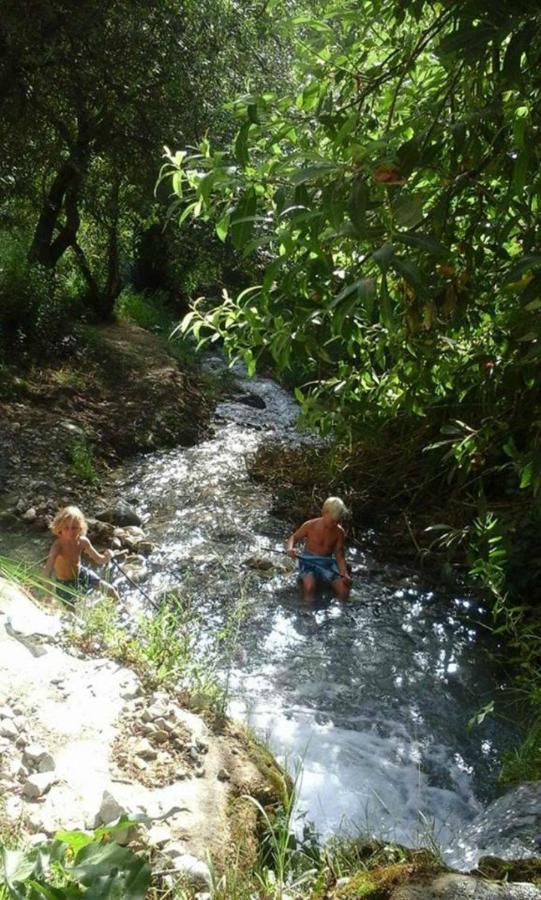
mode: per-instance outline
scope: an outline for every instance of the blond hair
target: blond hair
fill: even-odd
[[[347,507],[341,499],[337,497],[330,497],[325,500],[322,509],[322,514],[329,513],[337,523],[341,521],[348,513]]]
[[[51,531],[57,536],[59,536],[64,527],[69,523],[76,520],[80,526],[82,535],[86,535],[88,528],[85,517],[81,510],[75,506],[71,505],[63,508],[58,511],[50,525]]]

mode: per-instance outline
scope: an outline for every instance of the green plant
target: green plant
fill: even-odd
[[[92,450],[85,437],[82,436],[74,440],[70,448],[71,468],[74,473],[85,482],[89,484],[95,484],[99,482],[99,476],[95,468]]]
[[[128,897],[132,900],[144,900],[150,881],[150,868],[147,861],[113,841],[116,828],[125,828],[134,823],[126,819],[111,829],[101,829],[92,836],[77,832],[60,832],[54,841],[41,844],[29,850],[11,850],[0,844],[1,859],[0,882],[3,897],[7,900],[71,900],[75,898],[86,898],[90,900],[118,900],[122,897]]]
[[[119,319],[133,322],[143,328],[158,333],[164,333],[171,329],[174,316],[168,307],[167,296],[164,292],[156,291],[152,293],[138,291],[131,287],[125,287],[117,299],[115,305],[115,313]]]

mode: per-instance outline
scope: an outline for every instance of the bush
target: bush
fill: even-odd
[[[159,291],[152,293],[140,292],[131,287],[127,287],[120,294],[115,305],[116,316],[120,319],[130,321],[147,330],[157,333],[171,330],[173,318],[171,310],[169,309],[165,292]]]
[[[27,257],[27,243],[22,234],[9,235],[4,233],[0,238],[0,356],[9,362],[10,358],[20,360],[21,356],[32,355],[54,349],[65,332],[67,323],[67,309],[57,290],[54,273],[40,265],[29,263]]]

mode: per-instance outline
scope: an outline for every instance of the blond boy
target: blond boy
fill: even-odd
[[[49,579],[53,574],[56,585],[56,592],[59,598],[69,603],[73,603],[77,592],[98,589],[105,591],[109,596],[118,601],[119,595],[113,586],[104,581],[94,572],[81,563],[81,557],[83,553],[99,565],[108,564],[114,555],[111,550],[107,550],[102,554],[97,551],[86,536],[87,530],[87,522],[81,510],[75,506],[66,506],[55,515],[50,527],[56,538],[51,548],[44,570],[44,576]]]
[[[304,600],[313,601],[318,582],[330,586],[337,597],[344,600],[348,598],[351,586],[351,578],[348,572],[344,554],[345,532],[339,523],[347,513],[345,505],[339,497],[329,497],[324,502],[321,516],[306,522],[289,537],[286,547],[286,551],[290,557],[299,559],[299,574],[303,581]],[[304,541],[304,548],[300,557],[294,547],[299,541]]]

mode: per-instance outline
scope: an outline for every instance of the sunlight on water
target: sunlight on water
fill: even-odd
[[[293,429],[297,409],[289,396],[269,380],[246,381],[246,389],[266,405],[257,409],[232,400],[220,405],[215,437],[196,447],[146,456],[126,469],[116,484],[119,495],[135,497],[149,537],[159,547],[145,564],[145,590],[156,593],[171,587],[195,595],[210,634],[223,626],[242,600],[246,617],[239,630],[230,674],[231,713],[249,722],[293,773],[300,759],[303,770],[298,802],[299,828],[305,815],[325,838],[340,830],[374,834],[413,845],[437,843],[455,865],[472,858],[471,845],[457,839],[495,795],[499,756],[513,738],[512,724],[488,717],[481,727],[468,731],[467,722],[497,691],[498,686],[472,620],[463,620],[468,600],[439,597],[396,572],[357,576],[348,605],[325,597],[309,610],[301,602],[292,563],[283,554],[284,541],[294,524],[271,516],[271,493],[249,480],[245,459],[260,443],[275,437],[304,443],[308,455],[312,439],[299,437]],[[120,580],[119,587],[134,610],[144,602],[138,592]],[[349,553],[354,569],[367,561],[367,554],[358,548]],[[248,561],[256,557],[271,562],[268,571],[252,569]]]

